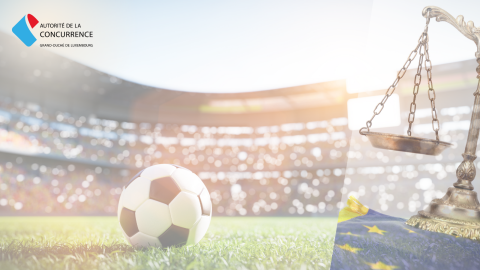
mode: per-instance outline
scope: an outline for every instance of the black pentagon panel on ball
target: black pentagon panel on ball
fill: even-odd
[[[150,193],[149,198],[167,204],[169,204],[181,191],[175,182],[171,177],[163,177],[153,180],[151,183],[150,189]]]
[[[131,179],[124,187],[125,188],[127,188],[135,179],[139,177],[144,170],[142,170],[139,172],[132,178]]]
[[[185,169],[186,170],[192,172],[190,170],[181,166],[173,164],[170,164],[173,166],[177,168]]]
[[[210,197],[207,190],[204,188],[198,196],[198,197],[200,201],[202,211],[202,215],[210,216],[211,212],[212,206],[211,202]]]
[[[138,227],[136,221],[135,212],[126,208],[123,207],[121,212],[120,215],[120,222],[121,226],[126,234],[130,237],[139,232]]]
[[[189,233],[189,229],[183,228],[175,225],[171,225],[163,234],[158,237],[159,240],[162,245],[162,247],[178,246],[182,246],[183,245],[187,242]]]

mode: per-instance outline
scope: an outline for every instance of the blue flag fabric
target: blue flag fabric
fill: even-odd
[[[406,220],[401,218],[393,217],[369,209],[366,214],[357,216],[338,223],[331,266],[331,270],[370,269],[383,269],[387,270],[400,269],[450,269],[454,270],[463,269],[480,269],[480,242],[444,234],[426,231],[406,225]]]

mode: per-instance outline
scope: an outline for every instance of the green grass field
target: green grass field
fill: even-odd
[[[213,218],[209,230],[200,243],[195,246],[163,249],[153,247],[142,250],[135,250],[124,239],[115,217],[1,217],[0,222],[0,269],[171,269],[329,269],[335,234],[336,218],[277,218],[255,217],[231,218],[221,217]]]

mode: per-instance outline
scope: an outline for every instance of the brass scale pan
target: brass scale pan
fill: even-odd
[[[361,135],[366,135],[373,147],[383,149],[415,153],[429,155],[438,155],[444,150],[448,147],[452,146],[453,144],[446,142],[423,138],[400,135],[385,133],[365,131]]]
[[[434,120],[439,125],[438,121],[436,117],[434,101],[435,101],[435,93],[431,84],[431,73],[428,72],[431,70],[431,63],[429,68],[426,62],[430,62],[428,51],[428,36],[427,32],[428,28],[430,12],[435,7],[428,7],[424,9],[424,16],[428,17],[427,21],[427,25],[419,40],[417,47],[411,53],[403,68],[398,72],[397,77],[393,84],[388,89],[382,101],[375,107],[373,116],[367,123],[367,127],[360,129],[360,135],[366,135],[373,147],[383,149],[415,153],[429,155],[438,155],[448,147],[452,146],[452,144],[438,140],[438,131],[434,127]],[[429,81],[429,88],[428,97],[433,102],[432,107],[432,126],[436,134],[437,140],[428,139],[409,136],[375,132],[370,132],[371,120],[382,111],[386,101],[393,92],[399,81],[404,75],[409,65],[416,56],[418,51],[422,54],[422,47],[426,60],[423,64],[423,56],[419,58],[419,66],[415,77],[414,98],[410,107],[409,120],[411,114],[415,115],[416,106],[415,101],[418,90],[418,86],[421,80],[416,84],[417,76],[421,78],[422,65],[425,64],[425,69],[427,70],[427,76]],[[409,121],[410,124],[408,134],[411,134],[410,130],[412,122]],[[433,91],[433,98],[431,98],[430,91]],[[412,112],[412,106],[414,106],[415,110]],[[410,56],[415,53],[413,59]],[[394,90],[390,92],[391,88]],[[362,131],[366,129],[368,131]]]

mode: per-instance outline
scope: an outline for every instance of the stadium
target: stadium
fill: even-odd
[[[124,81],[39,49],[26,52],[11,44],[13,38],[6,36],[2,40],[2,61],[15,76],[2,71],[2,148],[3,155],[1,188],[5,195],[0,200],[2,212],[13,214],[32,214],[113,215],[123,186],[140,170],[154,164],[175,164],[188,167],[202,178],[210,191],[214,205],[214,215],[337,215],[351,131],[347,127],[347,114],[346,101],[349,97],[344,80],[275,90],[238,94],[196,94],[152,88]],[[56,77],[58,73],[70,75]]]
[[[114,215],[122,187],[140,170],[151,165],[165,163],[188,167],[201,177],[210,191],[214,205],[214,215],[239,216],[247,215],[300,216],[335,216],[342,207],[342,194],[365,198],[367,205],[400,216],[407,216],[424,206],[451,184],[465,143],[471,109],[468,98],[475,81],[471,75],[475,60],[436,66],[437,92],[446,92],[437,99],[442,124],[441,133],[443,140],[455,143],[455,147],[436,157],[417,155],[412,164],[412,154],[372,149],[364,136],[357,136],[357,131],[348,129],[347,101],[358,96],[347,92],[345,80],[273,90],[238,94],[211,94],[191,93],[152,88],[129,82],[92,69],[41,49],[23,50],[13,45],[14,38],[4,35],[2,39],[1,122],[2,151],[0,208],[2,212],[17,215],[41,214],[46,215]],[[419,101],[413,132],[420,135],[432,136],[430,106],[426,98]],[[411,95],[408,85],[413,76],[409,71],[399,87],[401,125],[393,129],[397,134],[403,134]],[[410,199],[405,197],[411,189],[418,190]],[[383,90],[368,94],[382,96]],[[380,128],[379,131],[392,132],[391,128]],[[433,182],[433,178],[446,181]]]

